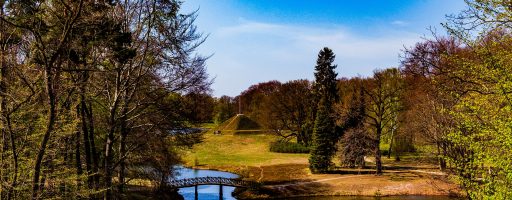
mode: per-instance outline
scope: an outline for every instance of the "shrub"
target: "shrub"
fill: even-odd
[[[339,147],[341,165],[353,168],[356,167],[364,168],[365,166],[364,155],[371,155],[374,148],[374,142],[373,140],[366,131],[366,129],[361,125],[354,128],[347,130],[341,140],[341,144]]]
[[[272,142],[270,145],[270,150],[271,152],[284,153],[309,153],[310,149],[309,147],[296,143],[292,142],[284,141],[279,140],[279,141]]]

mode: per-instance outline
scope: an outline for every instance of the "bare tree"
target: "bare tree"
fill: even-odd
[[[373,79],[369,79],[368,85],[364,87],[364,92],[367,97],[368,103],[366,115],[368,125],[371,127],[372,131],[375,135],[374,141],[376,169],[377,174],[382,174],[382,169],[381,152],[379,147],[381,142],[381,136],[386,132],[384,132],[390,125],[393,120],[396,120],[395,116],[398,111],[396,104],[399,103],[399,99],[402,85],[400,84],[401,78],[400,72],[396,68],[393,68],[382,71],[375,71]]]

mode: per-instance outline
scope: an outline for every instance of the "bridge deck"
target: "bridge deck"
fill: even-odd
[[[198,177],[196,178],[190,178],[186,179],[174,180],[170,181],[169,184],[171,187],[178,188],[191,187],[201,185],[221,185],[225,186],[242,187],[248,187],[254,183],[247,181],[245,181],[238,179],[219,177]]]

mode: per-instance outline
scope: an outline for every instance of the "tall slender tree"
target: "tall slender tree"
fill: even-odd
[[[317,62],[315,69],[315,93],[319,101],[317,105],[317,110],[313,133],[313,143],[309,160],[311,172],[324,172],[328,170],[331,165],[331,160],[335,152],[336,131],[335,119],[333,111],[333,104],[339,99],[336,80],[337,73],[333,70],[338,66],[333,64],[335,56],[332,50],[326,47],[319,52]]]

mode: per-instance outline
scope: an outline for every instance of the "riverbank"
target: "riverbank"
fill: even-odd
[[[262,187],[257,190],[250,190],[240,191],[237,196],[243,199],[311,196],[350,196],[354,195],[361,196],[421,195],[433,195],[452,196],[461,194],[458,186],[452,182],[448,176],[436,169],[433,159],[419,155],[403,156],[401,162],[396,162],[391,159],[383,158],[385,170],[383,175],[379,176],[374,175],[373,169],[352,169],[340,168],[329,174],[312,174],[308,167],[308,154],[284,154],[269,152],[268,144],[275,139],[275,136],[262,134],[252,135],[235,135],[231,134],[219,135],[207,133],[203,142],[195,146],[185,157],[186,165],[190,167],[202,169],[211,169],[230,172],[241,175],[244,179],[262,183]],[[367,163],[371,166],[371,160]]]

